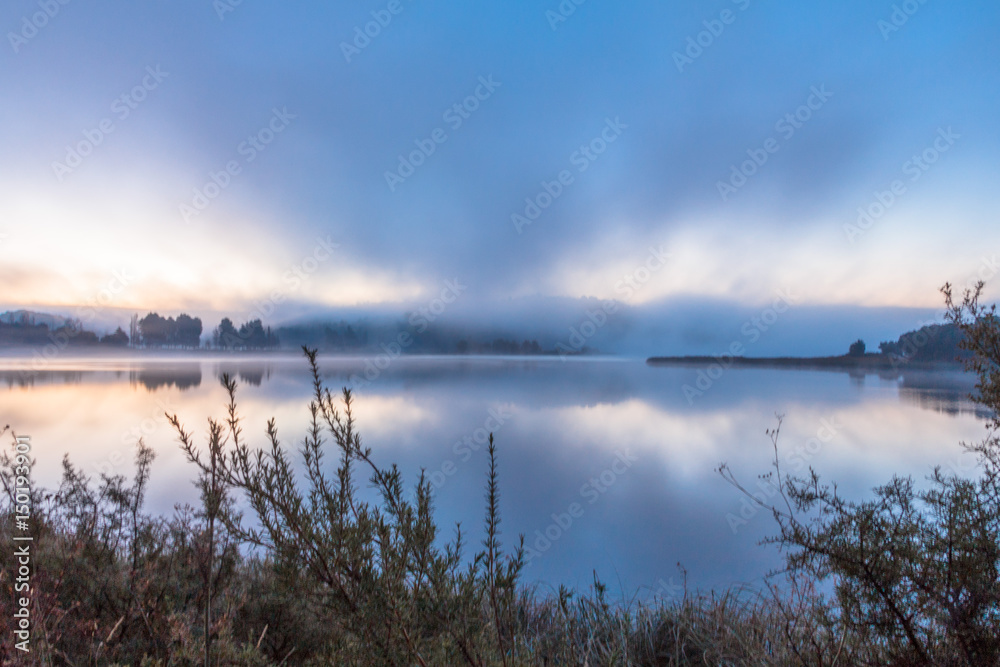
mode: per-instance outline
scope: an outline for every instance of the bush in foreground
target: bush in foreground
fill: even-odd
[[[860,502],[845,500],[834,486],[824,485],[814,470],[804,479],[782,473],[778,457],[778,428],[770,432],[775,447],[774,470],[765,476],[777,489],[778,504],[767,505],[779,526],[779,534],[768,541],[787,550],[787,571],[814,581],[832,580],[835,595],[830,626],[840,635],[850,664],[947,665],[1000,665],[1000,466],[1000,340],[1000,329],[994,307],[986,308],[979,303],[982,283],[955,302],[950,285],[943,288],[950,321],[964,333],[962,347],[972,354],[969,366],[979,377],[976,400],[994,413],[985,440],[965,447],[979,456],[979,475],[971,480],[936,468],[923,489],[910,478],[897,477],[875,490],[873,498]],[[720,470],[729,481],[751,496],[725,465]]]

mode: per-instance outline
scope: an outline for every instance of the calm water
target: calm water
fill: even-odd
[[[368,385],[357,389],[356,414],[362,437],[381,463],[398,462],[411,481],[425,468],[437,487],[437,511],[442,527],[461,522],[470,546],[481,540],[486,430],[494,431],[499,450],[503,541],[510,546],[521,532],[532,551],[526,578],[547,585],[588,585],[594,569],[616,591],[667,596],[679,592],[678,561],[687,569],[689,586],[705,588],[752,582],[780,562],[776,549],[756,544],[773,530],[771,518],[747,505],[714,471],[725,460],[749,486],[767,469],[773,450],[765,433],[783,413],[781,456],[788,470],[813,465],[825,479],[836,480],[845,494],[857,496],[897,472],[923,478],[935,464],[960,468],[969,464],[958,443],[982,438],[985,418],[967,398],[974,382],[962,373],[916,373],[898,377],[852,376],[847,373],[732,368],[690,402],[681,388],[696,383],[699,367],[649,367],[640,360],[588,359],[403,358],[396,360]],[[168,513],[177,502],[196,502],[192,469],[185,463],[163,412],[176,413],[203,440],[206,416],[222,417],[225,398],[217,378],[225,371],[237,376],[244,431],[263,445],[266,419],[275,417],[284,442],[297,445],[305,433],[310,385],[305,361],[295,357],[270,359],[61,360],[38,372],[19,372],[16,358],[0,362],[0,421],[33,438],[37,481],[50,487],[58,481],[63,453],[89,472],[131,473],[132,445],[140,434],[158,453],[149,495],[150,509]],[[365,367],[363,359],[325,358],[322,363],[327,382],[337,389]]]

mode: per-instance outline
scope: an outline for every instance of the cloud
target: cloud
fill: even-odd
[[[69,4],[0,71],[0,84],[19,100],[0,111],[0,125],[10,137],[8,166],[0,176],[6,252],[59,278],[20,280],[9,298],[20,303],[56,301],[51,281],[89,282],[122,264],[141,270],[136,301],[218,308],[261,300],[319,236],[331,235],[342,251],[296,299],[316,305],[408,302],[447,278],[464,279],[478,300],[497,303],[515,296],[607,296],[651,244],[669,244],[673,263],[635,297],[637,304],[684,295],[723,296],[754,304],[789,280],[801,285],[813,303],[929,307],[938,282],[976,267],[979,257],[967,247],[943,257],[956,229],[982,247],[999,247],[994,189],[980,186],[996,177],[996,76],[991,49],[999,12],[928,5],[887,43],[875,28],[881,12],[859,1],[820,7],[772,7],[751,2],[690,67],[678,73],[673,56],[718,13],[695,3],[666,7],[654,2],[583,6],[553,32],[541,6],[455,7],[437,1],[410,5],[348,64],[339,45],[372,18],[365,7],[238,6],[221,20],[209,5],[189,1],[144,8]],[[842,226],[947,124],[969,138],[938,162],[862,243],[844,244]],[[575,180],[519,235],[510,219],[566,169]],[[721,199],[717,184],[773,136],[781,144],[730,199]],[[447,136],[393,192],[384,176],[438,129]],[[114,126],[62,182],[51,168],[110,118]],[[141,83],[151,67],[170,73],[123,118],[114,105]],[[609,118],[628,127],[582,170],[573,157],[598,139]],[[210,190],[233,163],[239,168],[188,226],[178,208]],[[833,92],[789,137],[778,124],[803,107],[817,87]],[[16,26],[34,4],[17,1],[0,11],[0,25]],[[486,79],[500,84],[455,116]],[[295,116],[279,133],[270,128],[276,108]]]

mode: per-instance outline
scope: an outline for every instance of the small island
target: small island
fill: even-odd
[[[905,333],[896,341],[880,342],[878,353],[868,352],[864,341],[860,339],[850,345],[847,354],[815,357],[748,357],[735,354],[722,354],[714,356],[657,356],[646,359],[648,365],[703,365],[719,364],[725,367],[757,367],[811,370],[856,370],[876,372],[909,369],[960,369],[969,353],[961,347],[962,334],[954,324],[935,324]]]

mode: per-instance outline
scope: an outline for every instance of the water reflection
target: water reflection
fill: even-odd
[[[183,391],[200,386],[202,379],[202,374],[200,366],[186,365],[179,368],[141,368],[129,371],[129,382],[131,386],[141,385],[151,392],[163,387],[173,387]]]
[[[16,387],[30,387],[39,384],[53,383],[62,384],[80,384],[83,379],[83,371],[62,371],[54,372],[11,370],[0,370],[0,385],[5,385],[9,388]]]
[[[215,376],[221,380],[223,375],[227,375],[238,380],[239,382],[258,387],[266,380],[270,379],[275,364],[264,362],[247,361],[249,362],[236,362],[219,364],[215,372]]]
[[[974,390],[974,385],[968,374],[937,374],[926,372],[924,373],[911,373],[903,376],[899,386],[900,395],[903,399],[911,402],[924,409],[942,412],[953,415],[972,414],[981,419],[989,419],[993,413],[987,408],[970,400],[970,395]]]
[[[778,562],[778,554],[756,543],[773,530],[769,517],[750,511],[713,470],[724,459],[749,484],[766,469],[772,452],[763,430],[774,425],[776,412],[786,415],[781,446],[790,466],[813,466],[847,493],[861,494],[895,472],[923,477],[937,464],[962,468],[959,441],[982,438],[984,412],[967,399],[975,382],[964,373],[904,373],[897,377],[817,371],[730,369],[703,394],[690,401],[681,389],[697,380],[697,367],[649,367],[640,361],[590,359],[565,361],[534,358],[405,358],[394,361],[367,385],[357,388],[356,414],[363,437],[381,463],[397,462],[411,483],[423,468],[436,488],[436,506],[442,527],[461,522],[472,545],[481,527],[486,435],[494,431],[499,447],[504,540],[509,547],[522,532],[533,555],[525,576],[543,584],[587,585],[594,569],[616,589],[656,589],[677,578],[676,562],[684,563],[692,586],[710,587],[754,580]],[[293,446],[304,438],[311,389],[306,365],[301,358],[85,363],[38,371],[22,382],[8,380],[0,402],[0,420],[32,436],[41,484],[56,484],[61,456],[67,452],[86,472],[129,472],[134,441],[141,437],[158,452],[149,497],[152,508],[169,513],[177,502],[197,502],[192,474],[163,415],[175,413],[203,439],[206,416],[222,416],[225,396],[217,380],[224,372],[236,377],[245,435],[262,445],[266,420],[275,417],[283,441]],[[334,390],[365,370],[365,359],[327,358],[321,360],[325,378]]]

